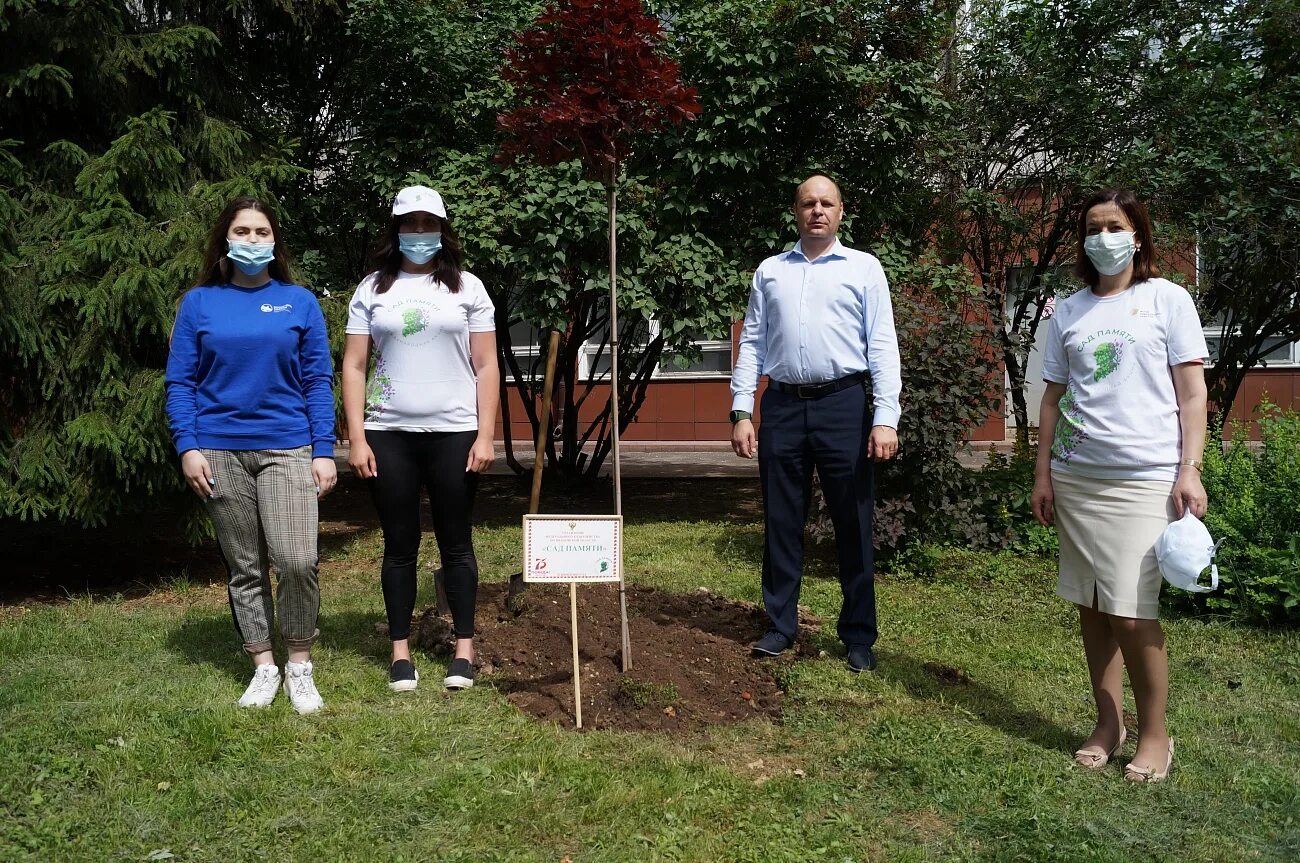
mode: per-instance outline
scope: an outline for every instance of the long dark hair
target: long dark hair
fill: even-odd
[[[251,209],[261,213],[266,217],[270,225],[274,242],[274,257],[268,266],[270,277],[283,283],[293,283],[292,262],[284,246],[279,225],[272,209],[260,200],[250,196],[243,196],[233,199],[220,214],[209,235],[204,260],[196,286],[226,284],[230,282],[233,263],[227,258],[228,244],[227,236],[230,226],[238,213],[246,209]]]
[[[1094,192],[1081,204],[1077,224],[1076,259],[1074,273],[1090,287],[1097,287],[1101,277],[1084,250],[1084,241],[1087,236],[1087,215],[1092,208],[1100,204],[1115,203],[1134,227],[1137,249],[1134,255],[1132,283],[1136,284],[1159,275],[1154,259],[1155,252],[1152,236],[1152,227],[1147,209],[1131,190],[1111,188]]]
[[[434,257],[434,270],[429,275],[431,279],[443,283],[452,294],[460,291],[463,259],[463,252],[457,236],[447,219],[435,215],[439,222],[441,234],[441,247]],[[403,216],[393,216],[390,220],[385,238],[374,253],[372,260],[375,270],[375,293],[380,294],[385,293],[398,277],[404,258],[400,250],[398,236]]]

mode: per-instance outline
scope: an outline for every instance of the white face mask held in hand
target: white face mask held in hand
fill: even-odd
[[[1193,592],[1209,592],[1217,589],[1219,583],[1217,565],[1212,562],[1218,546],[1203,523],[1188,508],[1182,518],[1169,524],[1158,539],[1155,548],[1160,570],[1165,580],[1174,587]],[[1211,573],[1211,583],[1209,587],[1201,586],[1197,580],[1208,565]]]

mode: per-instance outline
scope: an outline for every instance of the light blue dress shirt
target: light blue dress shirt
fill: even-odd
[[[837,240],[826,253],[809,262],[799,242],[791,250],[765,259],[756,270],[732,376],[732,410],[753,411],[755,390],[761,373],[786,384],[814,384],[828,382],[866,370],[870,372],[874,397],[874,424],[897,428],[900,413],[901,367],[888,284],[879,260],[867,253],[846,247]]]

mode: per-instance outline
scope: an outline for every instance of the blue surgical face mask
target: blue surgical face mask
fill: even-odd
[[[441,232],[429,232],[427,233],[402,233],[398,235],[400,252],[414,265],[422,265],[430,261],[441,248]]]
[[[1102,232],[1085,237],[1084,250],[1092,264],[1101,275],[1111,276],[1119,274],[1128,266],[1136,251],[1135,232]]]
[[[251,243],[229,240],[227,257],[232,260],[242,273],[249,276],[253,276],[264,270],[274,258],[275,243]]]

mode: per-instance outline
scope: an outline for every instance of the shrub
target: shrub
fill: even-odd
[[[1212,446],[1207,449],[1203,479],[1210,502],[1205,522],[1214,538],[1222,540],[1217,558],[1221,584],[1219,591],[1204,595],[1170,592],[1169,601],[1175,605],[1223,612],[1242,619],[1260,622],[1300,622],[1300,414],[1266,402],[1260,406],[1261,443],[1252,446],[1241,423],[1233,424],[1230,443],[1222,449]]]
[[[1031,499],[1034,482],[1034,471],[1039,429],[1031,428],[1027,443],[1018,442],[1010,455],[991,450],[981,478],[987,491],[984,507],[985,517],[1000,530],[1006,530],[1010,536],[1009,550],[1022,555],[1055,558],[1059,556],[1059,541],[1054,527],[1045,527],[1037,523],[1032,514]]]

